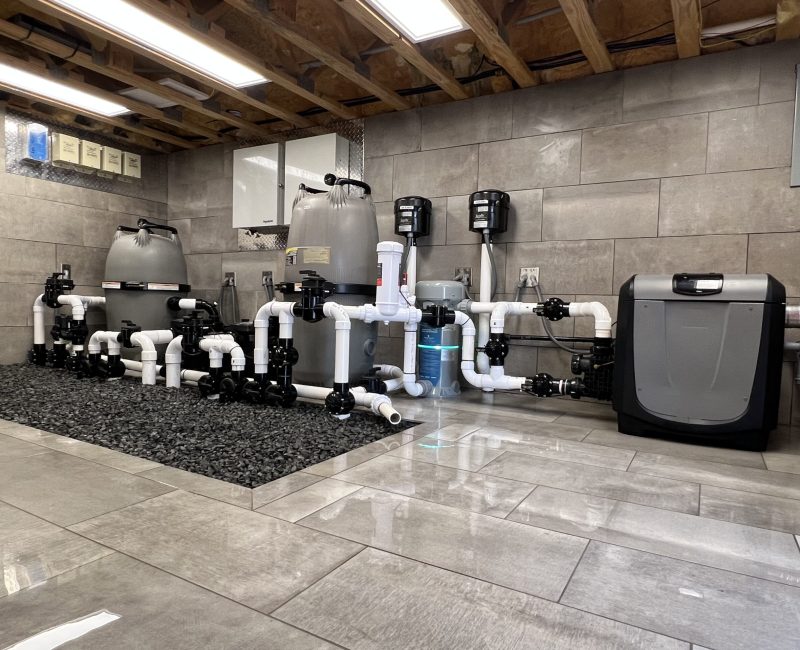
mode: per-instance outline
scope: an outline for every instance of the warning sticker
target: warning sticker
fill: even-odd
[[[331,251],[330,247],[306,247],[302,249],[303,255],[303,264],[330,264]]]

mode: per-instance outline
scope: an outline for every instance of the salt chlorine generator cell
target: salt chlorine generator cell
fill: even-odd
[[[430,232],[430,224],[432,208],[431,200],[417,196],[410,196],[396,200],[394,205],[395,217],[395,234],[414,240],[418,237],[428,236]]]
[[[483,233],[487,231],[492,234],[504,233],[507,229],[508,217],[510,206],[510,196],[506,193],[499,190],[482,190],[469,195],[469,228],[471,232]]]
[[[438,397],[449,397],[460,394],[459,373],[461,327],[450,323],[438,329],[422,323],[419,331],[418,354],[420,379],[429,381],[433,386],[432,395]],[[416,283],[416,297],[419,304],[423,309],[436,304],[453,310],[465,297],[465,289],[462,283],[455,281],[425,281]]]

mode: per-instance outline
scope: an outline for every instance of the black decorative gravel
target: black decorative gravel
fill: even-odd
[[[143,386],[134,379],[106,382],[90,379],[78,379],[69,372],[26,365],[0,366],[0,418],[88,442],[181,469],[252,488],[403,430],[415,424],[405,421],[396,427],[368,412],[353,412],[347,421],[334,419],[320,406],[299,402],[289,409],[242,403],[225,404],[202,398],[195,388],[185,387],[178,391],[160,386]]]

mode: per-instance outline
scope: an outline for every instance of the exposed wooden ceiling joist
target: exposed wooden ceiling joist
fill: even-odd
[[[392,47],[395,52],[441,88],[453,99],[459,100],[468,98],[469,94],[451,73],[427,59],[417,46],[400,33],[384,19],[360,0],[335,0],[335,2],[385,43]]]
[[[123,83],[146,91],[175,103],[213,120],[227,123],[251,134],[263,136],[272,135],[270,130],[224,112],[211,109],[198,100],[134,73],[125,67],[116,65],[111,54],[118,46],[114,45],[111,50],[89,54],[41,35],[34,32],[29,34],[27,29],[4,20],[0,20],[0,35],[19,41],[24,40],[25,44],[57,57],[67,59],[80,67],[100,74]]]
[[[538,81],[536,76],[527,65],[511,48],[503,37],[494,21],[477,0],[448,0],[453,8],[470,28],[484,47],[487,55],[491,58],[509,74],[520,87],[528,87],[536,85]]]
[[[12,93],[46,104],[63,108],[75,113],[85,115],[92,119],[110,124],[148,137],[155,140],[168,143],[183,149],[196,148],[197,144],[161,131],[142,125],[132,123],[122,117],[109,117],[96,114],[89,111],[83,111],[44,96],[39,96],[34,93],[22,91],[16,88],[0,83],[1,87]],[[75,89],[111,101],[119,102],[119,97],[115,94],[103,91],[95,86],[74,80],[69,77],[58,78],[58,82]],[[18,69],[37,75],[46,74],[46,69],[42,66],[31,63],[7,54],[0,53],[0,62],[14,66]]]
[[[392,90],[373,80],[366,69],[359,71],[360,66],[342,55],[327,48],[308,36],[302,26],[268,8],[265,3],[258,0],[224,0],[230,6],[255,20],[262,21],[274,33],[311,55],[343,77],[371,93],[393,108],[403,110],[411,107],[410,103]]]
[[[800,0],[778,0],[776,16],[777,21],[776,40],[782,40],[800,37]]]
[[[77,13],[61,7],[47,0],[23,0],[28,6],[95,34],[99,34],[111,41],[135,51],[146,57],[156,61],[168,68],[213,88],[226,95],[264,112],[277,117],[299,127],[308,127],[313,125],[312,121],[263,98],[255,98],[253,94],[229,86],[192,68],[170,58],[156,51],[149,49],[126,37],[89,20]],[[210,46],[220,49],[220,39],[196,32],[194,35],[200,40],[207,41]],[[156,10],[160,18],[177,24],[177,20],[171,13],[162,11],[165,7],[161,4],[162,10]],[[151,3],[145,3],[149,11]]]
[[[582,50],[593,70],[597,73],[609,72],[615,69],[607,48],[590,14],[585,0],[558,0],[572,29],[580,44]]]
[[[700,43],[702,27],[702,20],[700,11],[699,0],[671,0],[672,9],[678,53],[680,58],[688,58],[700,55]]]

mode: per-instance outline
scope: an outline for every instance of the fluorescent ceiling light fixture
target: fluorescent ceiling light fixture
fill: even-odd
[[[269,80],[253,69],[240,63],[224,53],[209,46],[180,29],[176,28],[152,14],[135,6],[135,3],[125,0],[50,0],[53,4],[69,10],[152,51],[156,52],[228,85],[239,88],[265,83]]]
[[[466,26],[456,13],[445,0],[365,0],[377,11],[410,39],[417,42],[464,30]]]
[[[104,99],[42,76],[0,62],[0,86],[39,97],[45,101],[49,99],[76,109],[108,117],[117,116],[131,111],[126,106]]]

